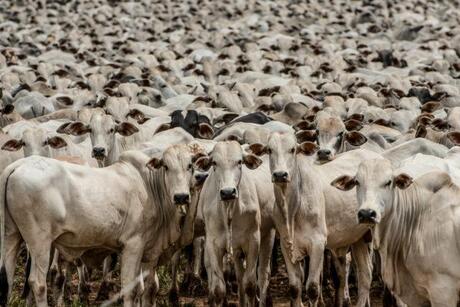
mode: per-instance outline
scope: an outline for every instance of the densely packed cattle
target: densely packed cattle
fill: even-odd
[[[383,303],[387,306],[457,306],[460,288],[460,122],[460,10],[456,1],[436,0],[380,1],[316,0],[295,1],[281,0],[214,1],[210,0],[132,1],[93,0],[47,1],[4,1],[0,7],[0,306],[12,301],[16,267],[21,250],[27,254],[23,287],[26,304],[66,306],[72,286],[70,272],[78,271],[78,296],[82,303],[109,305],[122,298],[124,306],[155,306],[160,295],[159,268],[172,265],[170,304],[180,305],[180,264],[184,250],[188,250],[183,283],[194,281],[207,286],[207,305],[220,306],[235,302],[241,306],[268,306],[274,304],[269,287],[279,248],[289,281],[283,296],[294,306],[330,304],[366,306]],[[97,298],[90,297],[89,279],[94,279],[93,270],[102,270]],[[373,279],[384,285],[375,298],[370,296]],[[108,293],[107,287],[114,279],[120,283],[117,294]],[[335,297],[327,298],[324,289],[334,284]],[[351,294],[349,280],[357,285],[357,295]]]

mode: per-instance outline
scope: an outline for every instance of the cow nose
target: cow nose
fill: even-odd
[[[104,157],[105,155],[105,148],[101,147],[94,147],[93,150],[93,156],[97,158],[98,157]]]
[[[220,192],[221,200],[231,200],[236,199],[237,192],[236,188],[228,188],[226,189],[222,189]]]
[[[195,177],[196,183],[199,185],[203,184],[206,179],[208,176],[208,174],[196,174]]]
[[[358,211],[358,217],[359,223],[371,224],[375,224],[376,222],[376,218],[377,214],[375,210],[371,209],[362,209]]]
[[[272,175],[273,182],[287,182],[288,178],[288,173],[284,171],[277,171],[279,172],[274,172]]]
[[[323,160],[324,158],[324,160],[329,158],[331,154],[331,150],[327,149],[320,149],[317,154],[319,159]]]
[[[188,204],[190,200],[190,198],[189,194],[183,193],[179,193],[181,194],[175,194],[174,196],[174,200],[175,204],[180,205]]]

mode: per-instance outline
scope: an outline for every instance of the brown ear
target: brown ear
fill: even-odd
[[[139,129],[135,126],[132,124],[127,122],[123,122],[123,123],[116,125],[116,132],[117,132],[121,135],[127,137],[125,136],[129,136],[139,131]]]
[[[91,128],[87,125],[81,122],[74,122],[70,124],[69,124],[65,130],[70,134],[75,136],[79,136],[87,133],[91,131]]]
[[[205,139],[212,139],[214,132],[213,128],[208,124],[206,123],[200,123],[198,129],[198,134],[200,138]]]
[[[262,160],[258,157],[255,155],[251,154],[247,154],[243,156],[243,161],[246,166],[247,167],[252,170],[256,169],[257,168],[262,164]]]
[[[4,144],[1,149],[3,150],[12,151],[17,151],[25,144],[20,140],[11,139]]]
[[[424,115],[418,118],[418,123],[422,125],[427,125],[431,123],[432,119],[432,117]]]
[[[55,137],[48,138],[47,143],[49,145],[53,148],[56,149],[62,148],[66,146],[67,146],[67,142],[62,138],[58,136],[53,136]]]
[[[361,122],[364,120],[364,116],[363,114],[356,113],[352,114],[348,119],[351,120],[355,120]]]
[[[302,130],[297,132],[296,131],[295,135],[298,143],[306,142],[307,141],[312,142],[316,141],[317,137],[317,131],[315,130]]]
[[[405,189],[411,185],[413,181],[412,177],[409,176],[409,175],[402,173],[394,178],[394,185],[398,187],[400,189]]]
[[[267,147],[265,145],[258,143],[254,143],[249,146],[249,149],[254,155],[261,156],[268,153]]]
[[[226,141],[235,141],[241,144],[243,143],[243,139],[236,135],[233,134],[229,135],[226,139]]]
[[[319,146],[317,144],[310,142],[304,142],[298,145],[297,146],[297,153],[301,153],[305,155],[310,156],[317,152],[319,150]]]
[[[128,119],[128,117],[132,117],[134,119],[140,124],[144,123],[146,121],[145,116],[145,114],[141,111],[137,109],[131,109],[126,116]]]
[[[171,129],[171,124],[169,123],[165,123],[161,125],[160,125],[154,133],[155,134]]]
[[[314,129],[315,127],[314,123],[311,122],[307,120],[303,120],[293,126],[293,127],[296,131],[303,130],[307,130]]]
[[[382,119],[378,119],[372,123],[377,124],[383,126],[389,127],[390,125],[389,121]]]
[[[425,126],[423,125],[419,125],[417,128],[415,135],[415,138],[422,138],[426,137],[427,133],[427,130]]]
[[[433,120],[432,119],[431,125],[436,128],[440,130],[447,130],[449,126],[448,122],[445,120],[438,118]]]
[[[198,159],[202,157],[206,157],[208,155],[202,152],[199,152],[197,153],[193,156],[192,157],[192,163],[195,163]]]
[[[362,122],[357,120],[351,119],[349,119],[344,123],[346,128],[346,130],[351,131],[358,131],[362,129],[363,127],[363,126]]]
[[[61,96],[56,98],[57,101],[65,106],[69,106],[73,105],[74,102],[73,101],[70,97],[66,96]]]
[[[352,131],[350,132],[346,132],[345,135],[345,140],[350,144],[354,146],[360,146],[367,142],[367,138],[361,133],[356,131]]]
[[[440,102],[435,101],[431,101],[429,102],[424,104],[421,108],[422,112],[426,112],[431,113],[436,110],[440,108],[442,106]]]
[[[337,178],[331,182],[331,185],[335,187],[340,190],[345,191],[351,190],[352,188],[356,186],[357,183],[355,178],[347,175],[344,175]]]
[[[2,114],[6,115],[12,113],[14,110],[14,105],[10,104],[9,104],[5,106],[4,107],[1,111]]]
[[[456,146],[460,146],[460,132],[455,131],[447,133],[447,138]]]
[[[212,158],[208,156],[205,156],[198,158],[195,163],[196,167],[202,170],[207,171],[211,167],[212,163]]]
[[[153,170],[158,169],[163,166],[164,166],[163,161],[162,159],[154,158],[152,158],[152,159],[148,161],[146,165],[149,169]]]
[[[222,120],[223,120],[225,124],[227,124],[236,118],[239,117],[239,114],[235,113],[227,113],[222,116]]]
[[[58,133],[65,134],[67,134],[67,130],[68,126],[72,123],[70,122],[66,122],[68,123],[65,123],[58,127],[59,128],[55,131]]]

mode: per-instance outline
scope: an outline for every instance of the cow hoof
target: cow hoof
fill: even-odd
[[[317,284],[315,283],[311,283],[308,288],[307,291],[307,295],[309,300],[311,301],[315,301],[318,299],[319,295],[319,288]]]
[[[268,307],[273,307],[273,301],[272,297],[270,293],[268,293],[266,298],[266,302],[265,306]]]
[[[56,268],[52,268],[50,271],[50,279],[53,284],[55,280],[57,275],[57,270]]]
[[[351,299],[348,297],[347,299],[346,297],[343,303],[343,307],[348,307],[352,306]]]
[[[177,289],[172,288],[169,292],[169,300],[172,306],[179,306],[179,297]]]
[[[112,283],[107,281],[103,281],[100,286],[99,290],[97,294],[96,300],[105,300],[109,299],[109,295],[111,291],[112,287]]]
[[[299,288],[297,286],[291,285],[290,284],[289,291],[289,295],[291,299],[296,299],[298,297],[299,293]]]

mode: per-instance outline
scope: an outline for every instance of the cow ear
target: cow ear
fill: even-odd
[[[68,122],[66,123],[65,123],[58,127],[59,128],[55,131],[58,133],[65,134],[67,134],[67,128],[71,123],[72,122]]]
[[[425,103],[421,108],[422,112],[432,113],[433,112],[441,107],[442,107],[441,103],[437,101],[432,101]]]
[[[356,131],[350,131],[352,132],[347,132],[345,135],[345,140],[349,143],[354,146],[360,146],[367,142],[367,138],[361,133]]]
[[[346,191],[350,190],[357,185],[357,182],[355,178],[347,175],[344,175],[337,178],[331,182],[331,185],[342,191]]]
[[[198,129],[198,134],[200,138],[207,139],[212,139],[214,132],[213,128],[208,124],[206,123],[200,123]]]
[[[91,131],[91,128],[90,128],[85,124],[81,122],[73,122],[67,126],[66,131],[68,131],[68,133],[75,136],[79,136],[87,133]]]
[[[306,142],[307,141],[312,142],[316,141],[317,137],[317,131],[315,130],[302,130],[297,132],[296,131],[295,135],[298,143]]]
[[[156,158],[152,158],[152,159],[148,161],[146,165],[149,169],[153,170],[158,169],[163,166],[164,166],[163,160],[161,159]]]
[[[155,134],[171,129],[171,124],[169,123],[165,123],[161,125],[160,125],[154,133]]]
[[[139,129],[135,126],[132,124],[127,122],[123,122],[123,123],[116,125],[116,132],[117,132],[121,135],[127,137],[125,136],[129,136],[139,131]]]
[[[311,122],[307,120],[304,120],[299,122],[293,126],[294,130],[298,131],[301,130],[307,130],[314,129],[315,127],[314,123]]]
[[[243,144],[243,142],[244,144],[243,139],[236,135],[232,134],[230,134],[226,139],[226,141],[235,141],[241,144]]]
[[[61,96],[56,98],[57,101],[64,106],[70,106],[74,104],[74,102],[70,97],[66,96]]]
[[[12,113],[14,110],[14,105],[10,104],[7,105],[1,110],[1,114],[2,113],[5,115]]]
[[[261,156],[268,153],[268,150],[266,146],[262,144],[258,143],[254,143],[249,146],[249,149],[254,155]]]
[[[454,145],[459,146],[460,146],[460,132],[454,131],[452,132],[447,133],[447,137]]]
[[[390,125],[389,121],[387,120],[382,119],[380,118],[373,122],[373,124],[377,124],[383,126],[389,127]]]
[[[239,114],[235,113],[227,113],[222,116],[222,119],[225,124],[227,124],[236,118],[239,117]]]
[[[243,161],[246,166],[247,167],[252,170],[256,169],[257,168],[261,165],[263,161],[258,157],[255,155],[251,154],[247,154],[243,156]]]
[[[198,158],[195,162],[196,167],[202,170],[207,171],[211,167],[212,163],[212,158],[208,156],[205,156]]]
[[[351,131],[358,131],[362,129],[363,127],[363,126],[362,122],[354,119],[349,119],[344,123],[346,128],[346,130]]]
[[[10,151],[18,151],[24,144],[21,140],[11,139],[4,144],[1,149],[3,150]]]
[[[202,152],[200,152],[196,153],[193,157],[192,155],[192,163],[195,163],[198,159],[202,157],[206,157],[207,156],[206,154]]]
[[[394,178],[394,185],[398,187],[400,189],[405,189],[411,185],[413,181],[412,177],[409,176],[409,175],[402,173]]]
[[[361,122],[364,120],[364,115],[359,113],[355,113],[353,114],[347,119],[352,120],[353,120]]]
[[[426,137],[427,133],[427,130],[425,126],[423,125],[419,125],[417,128],[415,135],[415,138],[422,138]]]
[[[47,143],[49,145],[53,148],[56,149],[62,148],[66,146],[67,146],[67,142],[62,138],[58,136],[53,136],[55,137],[48,138]]]
[[[298,145],[297,146],[297,153],[301,153],[305,155],[310,156],[317,152],[319,148],[320,147],[316,144],[311,142],[304,142]]]
[[[141,111],[137,109],[131,109],[126,116],[127,118],[130,117],[136,120],[139,124],[143,124],[146,120],[145,118],[145,114]]]
[[[432,121],[432,117],[425,115],[418,117],[418,123],[422,125],[429,125]]]

